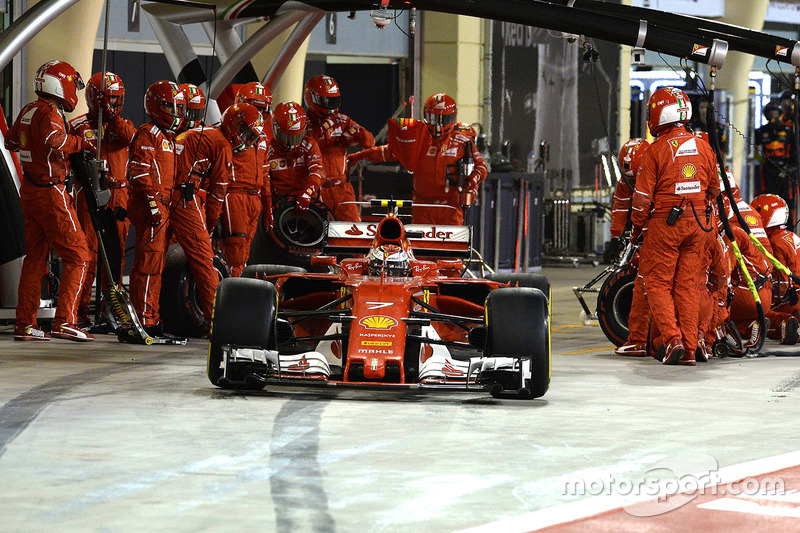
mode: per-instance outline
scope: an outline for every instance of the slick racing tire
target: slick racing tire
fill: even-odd
[[[277,292],[274,286],[268,281],[238,277],[225,279],[219,285],[215,296],[214,309],[208,355],[207,374],[211,383],[222,388],[245,390],[261,390],[263,385],[249,385],[243,382],[243,378],[223,380],[224,372],[221,366],[224,357],[223,347],[227,345],[273,349],[274,341],[274,328],[277,306]]]
[[[486,279],[502,283],[509,283],[509,287],[523,287],[536,288],[542,291],[550,302],[551,296],[551,288],[550,283],[547,277],[539,274],[525,273],[497,273],[487,275]]]
[[[598,295],[597,306],[597,315],[600,326],[603,332],[610,341],[618,347],[626,342],[629,332],[628,321],[632,300],[634,284],[637,274],[635,270],[623,270],[612,274],[604,281]]]
[[[168,249],[162,277],[162,283],[160,297],[160,313],[164,326],[164,330],[174,335],[186,337],[201,337],[203,333],[203,316],[194,278],[191,272],[187,258],[181,246],[173,243]],[[217,254],[214,258],[213,265],[221,281],[231,275],[230,267],[221,255]]]
[[[489,294],[486,303],[487,334],[485,356],[490,357],[509,357],[516,358],[530,361],[531,378],[524,381],[524,388],[519,378],[520,392],[526,388],[528,392],[518,397],[537,398],[542,396],[547,392],[550,382],[550,367],[551,355],[548,299],[540,289],[528,287],[497,288]],[[497,395],[503,391],[495,389],[492,395]]]
[[[310,258],[321,253],[325,243],[328,222],[332,217],[330,210],[322,203],[318,201],[313,202],[305,214],[298,214],[294,212],[295,201],[293,196],[284,196],[273,202],[273,229],[268,235],[264,230],[263,223],[259,223],[250,251],[248,264],[284,264],[305,267],[310,266]]]

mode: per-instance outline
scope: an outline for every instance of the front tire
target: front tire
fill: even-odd
[[[549,390],[551,366],[551,356],[548,300],[540,289],[530,287],[498,288],[489,294],[486,303],[487,338],[485,354],[489,357],[509,357],[519,359],[521,365],[523,360],[530,360],[531,378],[526,380],[520,377],[520,388],[528,389],[529,397],[536,398],[543,396]]]
[[[224,371],[221,367],[224,358],[223,347],[227,345],[257,347],[265,350],[274,349],[274,327],[277,311],[277,292],[273,284],[268,281],[238,277],[224,279],[216,290],[208,357],[207,374],[212,384],[225,388],[242,389],[255,388],[240,384],[223,381]]]

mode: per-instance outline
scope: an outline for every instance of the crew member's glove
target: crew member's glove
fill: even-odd
[[[162,215],[157,197],[151,193],[147,193],[146,196],[147,209],[146,214],[146,221],[151,226],[158,226],[162,220]]]
[[[643,232],[643,228],[640,226],[634,225],[631,230],[631,242],[635,244],[642,244],[644,237]]]
[[[97,155],[97,148],[96,143],[86,139],[85,137],[81,137],[81,143],[80,150],[85,150],[89,151],[93,154]]]
[[[467,190],[473,193],[477,197],[480,182],[479,181],[479,177],[476,175],[469,177],[467,185]]]
[[[349,174],[355,165],[359,162],[364,158],[363,151],[352,153],[346,156],[346,163],[347,173]]]
[[[784,298],[789,305],[793,306],[797,305],[800,300],[798,296],[796,287],[790,287],[787,291]]]
[[[295,212],[301,214],[305,214],[307,211],[312,201],[318,194],[318,186],[315,184],[310,184],[303,194],[299,196],[296,200]]]
[[[624,249],[624,245],[621,240],[619,236],[612,236],[604,252],[603,257],[605,263],[610,264],[619,257],[620,252]]]
[[[273,215],[271,207],[268,207],[263,210],[262,222],[262,226],[264,230],[267,234],[271,232],[273,227]]]

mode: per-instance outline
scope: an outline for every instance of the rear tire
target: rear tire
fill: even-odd
[[[612,274],[604,281],[598,295],[597,306],[597,315],[600,326],[603,332],[610,341],[618,347],[626,342],[629,332],[628,321],[632,300],[634,284],[637,272],[629,270],[623,270]]]
[[[226,387],[220,383],[224,371],[219,367],[223,361],[223,345],[232,345],[254,347],[265,349],[274,349],[274,326],[277,308],[277,291],[272,283],[262,280],[243,278],[227,278],[221,282],[216,291],[208,357],[207,374],[211,383],[217,386]],[[231,385],[225,388],[244,389],[264,388],[242,385]]]
[[[550,380],[551,358],[549,318],[549,302],[540,289],[525,287],[495,289],[489,295],[486,302],[487,337],[485,354],[489,357],[511,357],[523,360],[530,359],[531,378],[524,381],[524,386],[530,393],[529,397],[536,398],[543,396],[549,388]]]
[[[245,267],[240,276],[244,278],[263,279],[273,276],[281,275],[289,273],[307,273],[306,269],[302,267],[284,265],[268,264],[253,264]]]

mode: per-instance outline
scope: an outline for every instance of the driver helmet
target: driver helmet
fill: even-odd
[[[384,271],[387,277],[406,277],[410,276],[410,266],[408,253],[400,246],[395,244],[383,244],[372,249],[368,258],[368,275],[373,276],[380,276]]]

